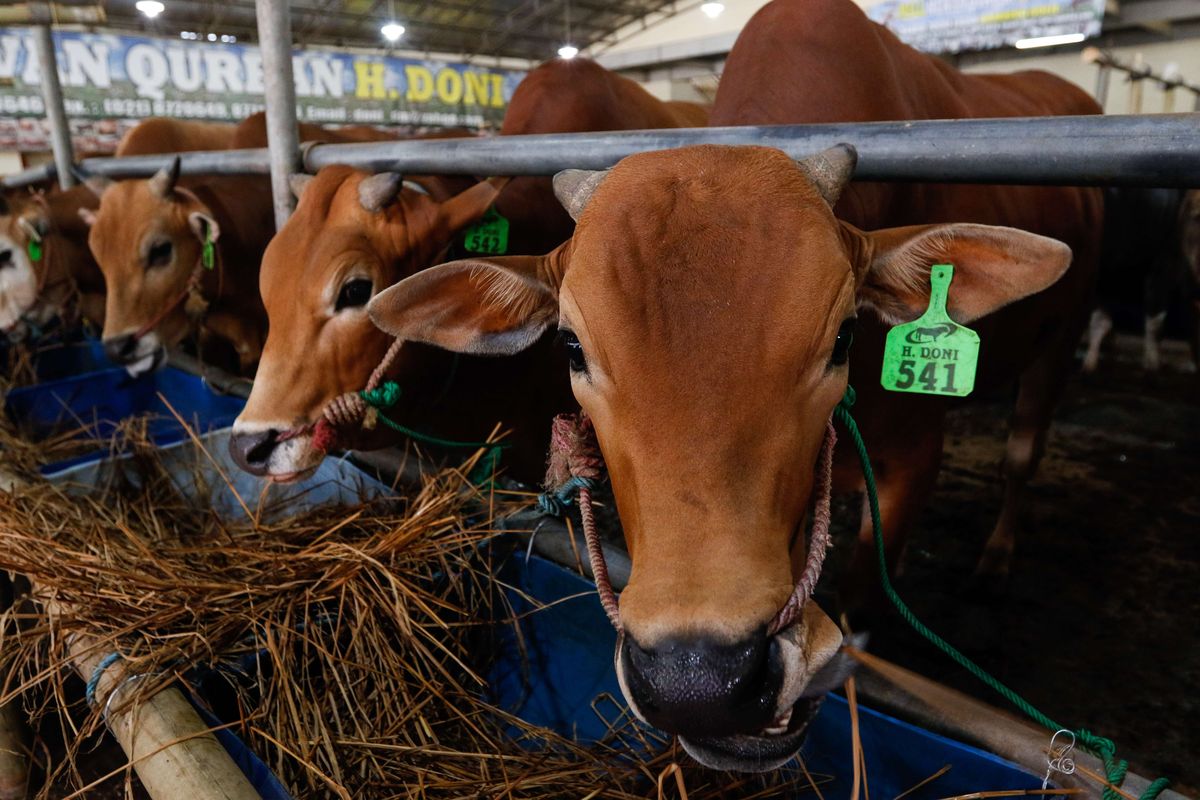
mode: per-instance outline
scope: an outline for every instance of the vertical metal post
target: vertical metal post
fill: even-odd
[[[291,52],[292,38],[288,0],[256,0],[258,34],[262,60],[266,106],[267,136],[270,155],[270,169],[276,228],[281,228],[292,213],[293,204],[287,177],[300,169],[295,90]]]
[[[1095,99],[1103,110],[1106,106],[1112,69],[1110,64],[1101,62],[1098,66],[1097,79],[1096,77]]]
[[[72,142],[64,105],[51,30],[47,24],[33,27],[35,44],[41,76],[42,92],[46,116],[50,126],[52,146],[59,184],[64,190],[76,184],[71,169],[73,162]]]
[[[1130,89],[1128,114],[1141,114],[1143,95],[1143,82],[1150,72],[1145,63],[1143,55],[1139,52],[1135,56],[1132,67],[1129,73]]]

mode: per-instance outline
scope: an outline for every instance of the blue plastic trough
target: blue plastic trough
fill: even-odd
[[[98,440],[95,453],[47,465],[42,472],[50,473],[72,465],[95,460],[104,454],[107,443],[121,420],[140,414],[150,414],[148,433],[154,443],[164,446],[184,440],[188,434],[168,409],[167,402],[196,431],[202,433],[229,426],[245,404],[243,399],[214,393],[201,378],[170,367],[133,379],[120,367],[62,378],[12,390],[6,398],[6,411],[15,424],[36,441],[68,428],[89,427],[86,437]],[[82,361],[87,359],[86,350],[76,355]]]

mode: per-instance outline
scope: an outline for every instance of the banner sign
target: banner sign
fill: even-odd
[[[904,42],[922,51],[937,53],[951,53],[1011,46],[1021,39],[1068,34],[1083,34],[1086,38],[1100,35],[1106,0],[1061,0],[1057,2],[1042,0],[876,0],[865,4],[869,18],[888,27]]]
[[[235,123],[264,108],[262,60],[257,46],[56,30],[54,38],[67,115],[73,120],[135,120],[153,116]],[[498,127],[513,91],[525,73],[459,63],[317,49],[297,49],[292,55],[299,121],[337,125]],[[0,28],[0,117],[10,121],[43,117],[39,69],[31,30],[24,28]]]

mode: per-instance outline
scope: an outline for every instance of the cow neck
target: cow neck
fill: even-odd
[[[545,512],[561,515],[572,493],[578,492],[578,502],[589,560],[600,601],[611,623],[618,632],[623,632],[618,596],[611,583],[593,512],[591,492],[599,480],[605,465],[591,420],[584,412],[574,415],[559,415],[552,424],[547,484],[552,490],[539,497],[539,505]],[[819,580],[830,540],[833,451],[837,440],[831,417],[826,423],[823,442],[814,471],[815,499],[812,508],[812,524],[805,564],[788,599],[768,625],[767,635],[772,636],[794,624],[800,617]]]

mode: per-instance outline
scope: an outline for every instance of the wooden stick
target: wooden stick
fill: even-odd
[[[1115,786],[1109,782],[1105,776],[1090,769],[1076,762],[1075,768],[1077,772],[1100,783],[1103,786],[1111,789],[1129,800],[1138,800],[1137,796],[1129,793],[1120,787]]]

